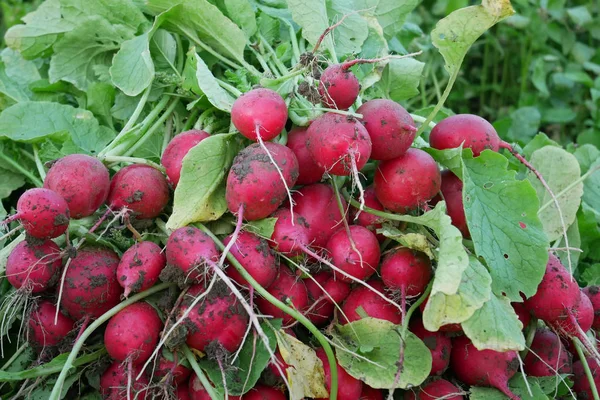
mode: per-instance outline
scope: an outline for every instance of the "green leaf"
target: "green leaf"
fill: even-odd
[[[188,53],[188,57],[193,57],[195,60],[195,78],[198,86],[201,91],[207,98],[212,105],[221,110],[230,113],[234,100],[228,92],[221,87],[209,68],[196,52],[193,46]]]
[[[405,338],[401,337],[401,327],[388,321],[371,318],[366,318],[341,326],[337,324],[332,339],[349,351],[337,351],[336,355],[339,363],[350,375],[377,389],[406,388],[419,385],[428,377],[432,363],[431,352],[423,342],[408,330]],[[404,343],[405,347],[399,380],[396,383],[400,359],[400,346]],[[369,352],[362,352],[360,348],[367,348]],[[359,354],[361,358],[354,355]]]
[[[489,273],[486,269],[474,256],[469,257],[469,265],[462,275],[462,279],[456,294],[448,295],[441,292],[436,293],[430,296],[423,314],[423,323],[426,328],[431,331],[437,331],[441,326],[456,323],[461,323],[467,320],[491,298],[491,285],[492,281]],[[436,271],[435,279],[443,280],[445,277]]]
[[[579,207],[583,193],[583,183],[579,183],[574,186],[570,185],[579,179],[581,172],[579,164],[575,156],[561,148],[553,146],[547,146],[533,152],[530,161],[544,178],[555,195],[560,194],[564,189],[570,188],[557,199],[559,204],[566,230],[575,220],[577,211]],[[563,235],[563,222],[551,196],[533,173],[529,172],[527,178],[535,189],[540,202],[540,209],[538,213],[549,241],[553,242]]]
[[[181,177],[174,194],[173,212],[167,223],[167,228],[173,230],[187,225],[191,223],[209,221],[218,219],[227,209],[224,197],[224,179],[239,148],[237,140],[239,136],[237,133],[215,135],[205,139],[190,150],[184,158],[181,173]]]
[[[114,131],[100,125],[91,112],[66,105],[48,102],[23,102],[14,105],[3,111],[0,116],[1,135],[12,140],[22,142],[39,142],[48,137],[59,139],[70,138],[77,147],[88,153],[96,153],[103,149],[114,137]]]
[[[418,89],[425,64],[413,58],[407,58],[403,59],[392,59],[385,67],[381,80],[376,84],[375,88],[379,89],[383,97],[399,102],[409,99],[420,93]]]
[[[411,249],[425,253],[430,259],[434,259],[435,257],[432,251],[432,244],[430,243],[425,235],[418,233],[405,233],[387,228],[383,228],[382,232],[383,231],[387,232],[387,237],[392,238],[398,242],[403,246]],[[380,233],[379,229],[377,233]]]
[[[249,38],[255,34],[257,30],[257,25],[255,13],[249,1],[247,0],[224,0],[224,4],[229,18],[239,26],[244,32],[248,38]]]
[[[26,60],[17,51],[7,48],[0,52],[0,92],[16,102],[29,100],[32,96],[32,92],[29,88],[29,84],[42,79],[34,62]]]
[[[0,167],[0,200],[7,198],[13,191],[19,188],[25,184],[25,180],[23,175],[10,171]]]
[[[429,154],[439,163],[445,167],[450,170],[458,177],[462,179],[462,170],[463,166],[462,157],[463,150],[462,147],[452,149],[440,150],[435,149],[428,147],[430,148],[422,148]]]
[[[358,10],[353,3],[346,0],[331,0],[326,2],[328,16],[330,21],[335,22],[340,21],[342,17],[346,16],[342,24],[335,28],[332,32],[335,48],[338,54],[343,55],[348,54],[352,54],[360,52],[363,44],[367,38],[369,33],[368,23],[363,17],[356,12]]]
[[[562,393],[556,393],[557,387],[559,383],[559,390],[565,389],[564,381],[567,375],[544,377],[524,377],[521,373],[517,373],[508,383],[509,389],[523,400],[548,400],[556,398],[562,398]],[[498,390],[494,388],[487,388],[474,386],[470,388],[471,393],[469,398],[475,400],[505,400],[509,398]],[[564,395],[570,395],[567,389]]]
[[[505,294],[511,301],[521,301],[521,292],[528,298],[535,293],[544,273],[548,257],[548,241],[541,222],[537,215],[539,204],[535,190],[528,181],[519,181],[515,179],[516,172],[507,170],[508,160],[502,155],[486,149],[475,159],[468,148],[463,154],[463,201],[468,224],[477,256],[485,259],[492,277],[492,291],[499,295]]]
[[[150,43],[150,49],[156,69],[169,69],[175,66],[175,62],[177,51],[177,44],[172,34],[163,29],[158,29],[152,36]]]
[[[530,159],[533,152],[542,148],[546,146],[554,146],[561,147],[560,144],[549,138],[543,133],[538,133],[523,149],[523,154],[525,158]]]
[[[578,7],[569,8],[566,10],[567,14],[574,24],[581,26],[585,25],[593,21],[593,18],[590,13],[586,6],[576,6]]]
[[[573,270],[577,267],[581,254],[580,252],[576,251],[567,251],[562,249],[560,250],[555,250],[562,264],[568,267],[571,266]],[[582,248],[582,243],[581,236],[579,228],[578,220],[576,218],[572,225],[571,224],[567,230],[567,236],[569,243],[569,248]],[[567,247],[564,237],[562,237],[557,246],[553,247],[563,248]],[[570,258],[570,264],[569,261],[569,256]]]
[[[302,29],[302,37],[307,40],[310,45],[314,46],[321,35],[330,26],[325,0],[288,0],[287,5],[292,14],[293,19]],[[329,35],[323,39],[322,49],[327,49],[331,54],[335,54],[333,42],[331,35]]]
[[[77,27],[63,36],[54,46],[55,54],[51,57],[49,75],[51,83],[61,80],[71,83],[81,90],[86,90],[92,82],[97,81],[92,66],[101,65],[109,65],[114,51],[118,50],[122,42],[130,38],[130,32],[121,27],[111,25],[106,19],[96,16],[83,19]]]
[[[265,218],[258,220],[250,221],[245,224],[245,229],[259,236],[269,239],[271,238],[274,230],[274,227],[277,221],[277,218]]]
[[[110,69],[110,75],[115,86],[122,90],[127,96],[136,96],[146,89],[153,81],[155,73],[154,65],[151,57],[149,45],[149,33],[145,33],[122,43],[121,47],[113,59]]]
[[[589,144],[585,144],[581,146],[578,146],[573,154],[579,162],[581,169],[581,173],[586,173],[595,162],[600,159],[600,150],[593,145]]]
[[[361,14],[369,14],[376,18],[384,33],[386,39],[390,40],[397,36],[401,30],[407,17],[410,13],[420,2],[416,0],[397,1],[395,0],[355,0],[354,10],[361,10]]]
[[[105,83],[92,83],[87,92],[87,108],[91,111],[98,117],[100,117],[105,124],[112,127],[112,121],[111,108],[114,103],[116,90],[112,85]]]
[[[88,16],[99,16],[107,20],[112,24],[125,26],[134,34],[144,25],[148,25],[148,21],[138,7],[130,0],[96,0],[92,1],[86,0],[60,0],[62,13],[64,18],[70,21],[76,22]]]

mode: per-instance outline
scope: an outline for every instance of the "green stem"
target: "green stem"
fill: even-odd
[[[300,60],[301,53],[300,52],[297,38],[296,33],[292,24],[286,19],[282,19],[287,25],[289,29],[289,33],[292,44],[292,47],[295,60],[292,64],[293,65],[299,62]]]
[[[311,110],[321,111],[334,113],[342,115],[350,116],[354,117],[358,119],[362,119],[364,115],[348,111],[318,107],[311,107]],[[304,111],[304,109],[298,108],[290,108],[290,110],[297,111]]]
[[[29,179],[31,183],[32,183],[37,187],[43,187],[43,182],[39,178],[26,169],[20,164],[4,153],[0,151],[0,159],[15,169]]]
[[[180,35],[176,34],[175,33],[176,47],[178,49],[177,54],[177,68],[179,72],[179,77],[183,73],[184,63],[184,56],[185,52],[184,52]]]
[[[221,400],[224,398],[218,394],[200,367],[196,360],[194,355],[187,345],[184,344],[182,347],[183,352],[191,367],[198,377],[202,385],[212,400]]]
[[[40,156],[39,158],[38,148],[36,144],[33,144],[32,147],[35,160],[35,163],[38,170],[38,172],[42,180],[45,180],[46,176],[46,172],[43,164],[41,161]]]
[[[270,57],[267,61],[267,65],[268,64],[271,71],[274,71],[274,75],[279,78],[280,77],[283,75],[280,73],[278,68],[276,64],[272,60]]]
[[[279,72],[283,75],[285,75],[288,71],[287,67],[280,61],[275,51],[265,38],[260,34],[259,35],[260,40],[269,53],[273,61],[278,68]]]
[[[173,99],[172,103],[171,103],[167,109],[163,114],[143,135],[132,147],[123,154],[125,156],[129,156],[135,152],[139,148],[149,139],[154,132],[160,128],[165,121],[171,114],[179,103],[179,99]]]
[[[537,319],[534,317],[532,317],[527,329],[525,336],[526,342],[525,349],[520,352],[519,355],[521,359],[525,359],[529,351],[531,345],[534,339],[537,329]]]
[[[158,170],[163,173],[165,173],[165,169],[163,166],[149,160],[142,158],[135,157],[115,156],[106,156],[102,157],[97,157],[100,161],[108,163],[117,163],[121,162],[139,164],[143,164],[148,165]]]
[[[600,398],[595,382],[594,377],[591,371],[588,363],[582,348],[582,345],[578,338],[574,337],[573,339],[573,343],[576,349],[578,355],[584,368],[585,373],[588,380],[589,385],[592,391],[593,399],[596,400],[600,400]]]
[[[221,87],[223,88],[235,96],[236,98],[242,95],[242,92],[233,86],[224,81],[221,80],[217,78],[215,78]]]
[[[15,352],[9,359],[0,369],[0,371],[3,371],[9,367],[23,352],[29,345],[29,344],[26,340]]]
[[[270,85],[278,85],[287,81],[299,75],[301,75],[306,72],[304,67],[302,67],[278,78],[272,79],[268,81]]]
[[[429,283],[423,293],[416,302],[412,304],[408,311],[406,313],[402,327],[402,337],[405,338],[409,326],[409,322],[412,315],[420,306],[430,294],[432,289],[433,280],[429,282]]]
[[[182,131],[184,132],[190,130],[194,124],[197,119],[199,114],[200,114],[200,109],[196,107],[192,110],[192,111],[190,115],[188,117]]]
[[[427,118],[414,114],[410,114],[414,121],[419,123],[422,124],[426,122],[427,120]],[[429,121],[428,126],[433,129],[437,124],[432,121]]]
[[[268,73],[274,76],[275,75],[269,66],[266,61],[258,51],[251,46],[249,46],[250,49],[253,54],[263,69],[265,73]]]
[[[106,312],[86,328],[84,332],[82,332],[79,338],[74,344],[72,349],[64,365],[61,369],[52,391],[48,400],[60,400],[63,385],[72,367],[75,366],[74,362],[77,355],[83,346],[85,341],[94,331],[105,323],[113,316],[126,307],[155,293],[174,286],[174,283],[161,283],[143,292],[139,293],[120,303]]]
[[[173,128],[174,123],[173,118],[171,118],[167,120],[165,127],[165,131],[163,139],[163,143],[162,143],[160,155],[164,154],[165,151],[172,138]]]
[[[242,67],[241,65],[236,63],[225,57],[198,39],[194,37],[196,35],[187,35],[188,39],[192,42],[197,45],[203,50],[207,52],[225,64],[235,69],[241,69]]]
[[[282,311],[291,316],[303,325],[312,333],[322,346],[326,353],[330,368],[331,373],[330,400],[337,400],[338,385],[337,364],[333,351],[328,341],[321,333],[304,315],[282,302],[271,294],[263,287],[249,274],[232,254],[228,252],[227,257],[229,261],[242,276],[243,278],[247,280],[257,293],[264,297],[268,301]],[[217,246],[222,250],[226,247],[223,244],[208,228],[201,224],[196,224],[202,231],[211,237]]]

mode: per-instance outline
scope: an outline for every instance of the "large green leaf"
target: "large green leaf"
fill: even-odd
[[[0,52],[0,92],[16,102],[29,100],[32,96],[32,92],[29,88],[30,84],[42,78],[41,77],[34,62],[26,60],[22,57],[20,53],[10,48],[6,48]]]
[[[203,93],[211,104],[221,110],[230,113],[234,100],[230,94],[221,87],[209,68],[196,52],[193,46],[188,53],[188,59],[194,64],[195,76],[195,83],[191,85],[192,88],[197,85],[198,89]]]
[[[391,0],[354,0],[355,5],[354,10],[361,10],[361,14],[366,14],[375,17],[382,28],[386,39],[390,40],[398,35],[409,13],[419,4],[419,0],[407,0],[403,1]]]
[[[99,16],[116,25],[122,25],[128,28],[134,35],[142,26],[150,24],[137,6],[130,0],[96,0],[92,1],[86,0],[60,0],[63,17],[67,20],[77,22],[87,16]]]
[[[369,33],[368,23],[360,14],[355,12],[357,9],[353,7],[352,2],[345,0],[332,0],[326,2],[329,20],[333,23],[339,21],[344,16],[346,16],[344,20],[332,33],[336,52],[341,55],[350,54],[354,54],[360,52],[365,41]]]
[[[521,293],[528,297],[535,293],[544,273],[548,257],[548,241],[537,213],[539,208],[539,203],[535,190],[529,181],[520,181],[515,178],[516,172],[507,170],[508,160],[502,155],[486,149],[475,159],[468,148],[463,154],[463,200],[467,221],[477,256],[482,257],[486,262],[492,278],[492,290],[499,295],[505,294],[511,301],[522,301]]]
[[[23,175],[7,170],[3,168],[0,168],[0,200],[10,196],[11,193],[25,184],[25,180]]]
[[[120,49],[114,57],[110,69],[110,75],[115,86],[122,90],[127,96],[136,96],[146,89],[153,81],[155,72],[154,65],[151,57],[149,45],[149,32],[123,42]]]
[[[229,18],[239,26],[244,32],[248,38],[249,38],[255,34],[257,30],[257,25],[256,16],[251,4],[248,0],[224,0],[224,4]]]
[[[311,46],[315,45],[320,37],[330,24],[327,12],[327,8],[325,0],[287,0],[288,7],[292,14],[293,19],[302,29],[302,37],[308,41]],[[326,49],[333,53],[335,52],[331,35],[329,35],[323,39],[322,49]]]

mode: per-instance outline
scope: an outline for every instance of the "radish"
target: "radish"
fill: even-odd
[[[113,176],[110,187],[110,192],[107,201],[110,208],[114,211],[120,210],[126,208],[132,212],[134,216],[140,219],[148,219],[157,217],[162,211],[169,201],[169,190],[167,180],[161,172],[154,168],[147,165],[139,164],[134,164],[123,168]]]
[[[359,400],[384,400],[384,396],[382,391],[377,389],[372,388],[367,385],[363,383],[363,386],[360,398]]]
[[[200,130],[190,130],[176,135],[169,143],[162,154],[161,163],[165,168],[168,179],[168,181],[175,190],[179,181],[184,157],[185,157],[190,150],[203,140],[210,136],[207,132]]]
[[[150,304],[143,302],[139,302],[126,307],[113,316],[108,323],[104,335],[104,341],[108,354],[117,361],[130,361],[135,365],[143,364],[150,357],[158,342],[163,325],[161,320],[156,310]]]
[[[179,269],[183,274],[182,279],[178,279],[178,284],[187,283],[199,282],[203,280],[206,273],[208,264],[218,262],[220,253],[214,242],[208,235],[196,228],[192,227],[182,227],[172,232],[167,242],[166,249],[166,259],[167,265]]]
[[[52,190],[64,198],[68,205],[71,216],[71,218],[77,219],[92,215],[106,200],[109,193],[110,183],[109,171],[98,159],[82,154],[72,154],[61,158],[52,164],[44,180],[44,188]]]
[[[448,367],[450,360],[450,356],[452,348],[452,340],[442,332],[431,332],[426,330],[421,320],[416,318],[415,318],[410,321],[410,331],[416,335],[420,339],[421,339],[431,352],[432,356],[432,366],[430,376],[442,375]]]
[[[322,103],[327,107],[342,110],[348,109],[356,100],[359,94],[360,88],[360,83],[354,74],[346,67],[342,64],[335,64],[329,66],[322,72],[318,88]]]
[[[116,272],[120,257],[110,249],[98,247],[86,247],[79,250],[76,257],[72,258],[71,262],[64,276],[65,283],[63,288],[61,306],[66,313],[74,319],[78,320],[82,318],[97,318],[120,302],[122,289],[118,282]]]
[[[169,377],[166,381],[168,384],[172,382],[179,386],[186,382],[191,374],[191,369],[181,363],[177,363],[179,357],[163,348],[162,352],[163,354],[158,363],[154,372],[154,377],[157,378]],[[186,361],[183,357],[180,359]]]
[[[519,319],[523,325],[523,328],[526,328],[529,324],[531,319],[531,315],[528,309],[521,303],[517,303],[513,302],[511,304],[513,308]]]
[[[270,248],[268,242],[264,239],[248,231],[241,231],[237,237],[235,244],[231,247],[230,252],[251,276],[264,288],[268,288],[276,278],[279,270],[279,265],[274,252]],[[226,270],[227,275],[232,279],[239,284],[250,288],[249,284],[234,267],[230,266]],[[224,239],[223,244],[228,245],[232,238],[231,234]]]
[[[462,381],[471,386],[488,386],[495,387],[512,400],[519,400],[520,398],[510,391],[508,384],[508,380],[514,376],[518,368],[517,354],[515,351],[499,352],[491,350],[478,350],[466,336],[460,336],[453,339],[451,357],[451,368],[455,375]]]
[[[383,218],[374,215],[366,212],[358,212],[358,208],[352,207],[353,218],[356,224],[364,227],[374,233],[382,227]],[[384,211],[384,208],[375,195],[375,191],[373,186],[368,186],[364,192],[364,205],[375,210]],[[385,240],[385,236],[379,234],[375,234],[380,243]]]
[[[337,396],[338,400],[355,400],[360,398],[363,386],[363,383],[349,374],[336,362],[337,366],[338,380],[338,389]],[[331,372],[329,363],[325,351],[321,348],[317,348],[316,353],[317,357],[321,360],[325,374],[325,382],[328,392],[330,391],[331,379]]]
[[[401,157],[381,162],[376,171],[374,181],[375,192],[378,199],[384,207],[394,212],[405,213],[424,205],[439,192],[441,183],[441,174],[435,161],[430,155],[423,151],[412,147]]]
[[[276,92],[270,89],[262,88],[258,88],[249,91],[240,96],[233,104],[231,112],[231,119],[233,124],[240,133],[250,140],[257,141],[259,135],[262,140],[268,141],[274,138],[281,133],[284,128],[287,121],[288,113],[287,107],[283,98]]]
[[[268,386],[258,384],[253,388],[241,397],[242,400],[286,400],[287,398],[281,390]],[[230,396],[229,398],[231,399],[234,397]]]
[[[237,299],[224,284],[220,282],[196,305],[190,309],[191,305],[198,296],[204,295],[206,290],[202,284],[194,285],[188,290],[180,307],[180,315],[190,308],[189,314],[183,323],[188,329],[187,344],[194,349],[204,352],[211,342],[215,342],[231,353],[236,350],[241,344],[248,325],[248,316]]]
[[[356,286],[350,293],[342,306],[342,310],[344,314],[340,323],[344,324],[362,319],[362,317],[357,311],[361,308],[368,317],[386,320],[399,325],[403,319],[398,309],[380,297],[369,288],[362,286]],[[366,282],[378,292],[385,293],[385,287],[381,281],[373,280]]]
[[[17,244],[10,253],[6,261],[6,277],[9,283],[14,287],[18,289],[23,288],[32,293],[39,293],[48,289],[55,284],[62,266],[61,252],[59,247],[52,240],[45,240],[30,244],[26,240]]]
[[[358,173],[367,162],[371,154],[372,144],[367,130],[354,118],[334,113],[326,113],[312,122],[308,129],[307,146],[309,152],[315,163],[333,175],[344,176],[353,175],[356,181]]]
[[[500,149],[501,140],[493,126],[486,120],[478,116],[470,114],[458,114],[446,118],[438,123],[432,130],[429,137],[430,145],[434,148],[439,150],[456,148],[462,145],[465,148],[470,148],[473,152],[474,156],[478,157],[483,150],[488,149],[496,152]]]
[[[303,187],[293,195],[293,199],[296,204],[295,209],[298,214],[302,216],[308,225],[309,229],[309,242],[312,247],[318,248],[325,247],[330,237],[342,226],[345,216],[343,216],[338,205],[335,193],[331,186],[324,184],[314,184]],[[345,201],[341,199],[343,209],[345,210],[347,205]]]
[[[358,225],[353,225],[349,227],[349,235],[345,229],[340,229],[330,237],[326,247],[332,258],[332,263],[340,269],[359,280],[365,280],[375,273],[379,264],[380,254],[379,243],[374,233],[363,227]],[[337,278],[344,282],[350,283],[354,280],[346,276],[334,273]]]
[[[595,330],[600,330],[600,288],[597,286],[590,286],[583,289],[583,293],[588,297],[593,307],[594,311],[594,318],[592,326]]]
[[[585,333],[592,327],[594,319],[594,311],[593,306],[589,298],[581,290],[579,302],[572,308],[565,310],[565,314],[553,321],[548,321],[555,329],[569,337],[578,337],[582,342],[586,343]]]
[[[309,231],[308,226],[304,218],[296,214],[292,216],[290,209],[283,207],[274,212],[271,217],[277,218],[269,245],[274,248],[277,252],[293,257],[302,254],[303,248],[309,243]]]
[[[285,303],[291,302],[290,306],[301,312],[305,311],[309,304],[308,292],[303,280],[299,278],[287,267],[282,265],[278,276],[268,289],[269,293],[281,301]],[[255,301],[260,311],[264,314],[283,319],[283,325],[287,325],[295,321],[294,318],[288,315],[262,297],[257,297]]]
[[[177,385],[175,389],[175,399],[180,400],[192,400],[189,393],[190,390],[187,382],[181,382],[183,383]]]
[[[144,242],[136,243],[125,252],[122,257],[117,268],[118,283],[124,288],[123,296],[128,297],[131,292],[140,292],[150,288],[158,281],[161,272],[166,264],[166,258],[157,244],[145,240]]]
[[[304,281],[308,291],[311,303],[310,311],[307,316],[315,325],[322,325],[332,318],[335,308],[334,304],[339,304],[345,300],[349,294],[351,289],[350,285],[336,278],[327,272],[323,271],[312,276],[313,279],[307,279]]]
[[[119,361],[114,361],[105,371],[100,378],[100,391],[104,399],[109,400],[121,400],[126,399],[145,400],[147,397],[149,382],[144,374],[139,379],[137,378],[141,371],[141,366],[133,366],[129,372]]]
[[[451,218],[453,225],[459,229],[465,238],[470,238],[470,233],[468,228],[464,209],[462,193],[463,189],[463,184],[461,180],[449,170],[446,170],[441,173],[441,185],[440,189],[446,203],[447,213]]]
[[[524,360],[524,370],[527,375],[536,377],[553,376],[557,374],[570,374],[572,369],[571,354],[566,350],[558,336],[548,329],[537,329],[533,341],[530,346],[530,350]]]
[[[371,159],[378,160],[388,160],[402,156],[410,147],[413,142],[417,130],[413,119],[407,111],[400,105],[392,100],[384,99],[375,99],[366,102],[358,108],[357,113],[363,115],[362,121],[372,141],[372,148]]]
[[[48,239],[55,238],[63,234],[67,229],[69,224],[70,214],[67,202],[57,193],[51,190],[42,188],[34,188],[26,191],[21,195],[17,203],[17,213],[4,220],[2,224],[5,225],[15,220],[19,220],[28,235],[37,239]]]
[[[463,391],[448,381],[443,379],[438,379],[411,391],[406,392],[405,400],[436,400],[440,399],[449,400],[464,400]]]
[[[30,311],[28,322],[28,340],[36,349],[41,350],[47,347],[51,347],[59,345],[74,328],[74,321],[63,314],[57,311],[56,307],[50,301],[42,300]],[[59,316],[54,324],[55,315]]]
[[[310,155],[306,144],[308,135],[307,127],[294,127],[288,134],[288,140],[286,145],[294,152],[299,164],[299,176],[296,183],[299,185],[306,185],[319,182],[325,173],[325,169],[317,165]]]
[[[282,204],[289,192],[289,188],[293,187],[298,177],[298,162],[292,150],[285,146],[267,141],[264,145],[276,163],[271,162],[270,157],[259,144],[254,144],[243,149],[235,158],[227,178],[226,197],[228,208],[233,213],[237,213],[243,205],[243,215],[246,220],[255,220],[264,218],[270,215]]]
[[[581,361],[576,361],[573,365],[574,382],[573,389],[576,394],[578,399],[593,399],[594,397],[590,384]],[[586,360],[592,374],[594,383],[596,388],[600,388],[600,365],[596,359],[589,357]]]

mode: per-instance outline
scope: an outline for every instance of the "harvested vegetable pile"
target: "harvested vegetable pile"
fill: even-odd
[[[493,124],[474,114],[455,114],[443,107],[470,46],[489,28],[515,12],[507,0],[492,0],[453,12],[436,25],[429,44],[416,47],[405,19],[417,3],[324,1],[192,0],[47,0],[6,33],[0,66],[0,150],[4,222],[0,266],[5,276],[0,285],[1,397],[36,399],[340,399],[598,399],[600,358],[594,330],[600,327],[600,289],[594,285],[581,289],[577,280],[588,282],[577,265],[595,249],[583,248],[578,223],[597,230],[599,150],[590,145],[564,149],[541,133],[525,146],[501,140]],[[438,51],[445,60],[449,81],[437,104],[416,111],[400,105],[417,94],[424,65],[419,56]]]

